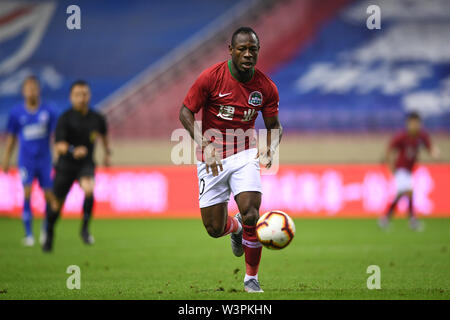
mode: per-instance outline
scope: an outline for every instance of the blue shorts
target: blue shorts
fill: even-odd
[[[21,179],[23,185],[26,186],[31,185],[34,179],[38,179],[39,184],[42,189],[52,189],[53,183],[51,176],[52,168],[52,164],[51,160],[47,159],[43,159],[41,160],[37,160],[32,163],[19,163],[19,172]]]

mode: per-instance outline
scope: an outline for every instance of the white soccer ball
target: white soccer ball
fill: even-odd
[[[295,225],[292,219],[285,213],[281,211],[274,210],[264,213],[259,219],[257,223],[256,228],[257,237],[260,243],[267,248],[272,249],[282,249],[286,247],[292,240],[295,234]]]

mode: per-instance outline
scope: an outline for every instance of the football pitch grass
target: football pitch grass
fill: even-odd
[[[61,219],[58,224],[54,252],[50,254],[43,254],[39,246],[24,248],[20,242],[23,232],[21,223],[18,219],[0,218],[0,299],[179,299],[228,299],[232,300],[249,299],[450,299],[450,219],[424,219],[425,229],[422,233],[409,230],[406,219],[395,219],[389,231],[380,231],[374,219],[295,219],[297,233],[289,247],[280,251],[263,250],[259,279],[265,292],[261,294],[248,294],[243,291],[244,259],[232,256],[229,237],[214,239],[208,236],[200,220],[149,219],[145,220],[94,220],[91,228],[97,241],[94,246],[89,247],[82,244],[79,235],[80,220]],[[69,265],[78,265],[81,271],[81,290],[68,290],[65,283],[70,275],[65,272]],[[381,290],[371,290],[367,289],[367,267],[375,264],[381,269]],[[35,233],[39,234],[40,220],[34,224]]]

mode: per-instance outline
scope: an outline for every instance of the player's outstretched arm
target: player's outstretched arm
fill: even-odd
[[[13,134],[8,134],[6,140],[5,152],[4,155],[2,164],[2,168],[4,172],[6,172],[10,169],[9,168],[11,156],[15,147],[17,139],[16,136],[12,135]]]

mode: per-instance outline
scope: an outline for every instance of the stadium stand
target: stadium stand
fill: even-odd
[[[43,98],[62,110],[68,107],[67,93],[70,83],[77,78],[89,79],[93,88],[93,105],[107,114],[114,136],[134,138],[167,137],[179,124],[176,115],[186,91],[203,69],[228,57],[227,46],[231,32],[239,25],[250,25],[259,33],[262,45],[258,67],[270,74],[279,87],[282,110],[280,117],[286,130],[292,132],[390,132],[401,127],[405,112],[417,110],[425,117],[425,124],[431,131],[448,132],[450,127],[449,70],[450,61],[448,41],[444,41],[449,27],[450,5],[447,1],[383,1],[382,30],[369,30],[366,26],[366,9],[371,1],[331,0],[244,0],[208,1],[204,0],[159,2],[133,1],[132,6],[122,2],[80,1],[84,21],[81,30],[65,29],[66,9],[71,1],[6,1],[0,2],[0,131],[4,129],[8,110],[20,100],[20,83],[28,73],[37,74],[43,84]]]
[[[241,25],[250,25],[259,33],[262,46],[258,66],[262,71],[270,72],[289,59],[296,48],[307,41],[313,34],[317,26],[348,1],[322,1],[319,5],[313,1],[256,1],[251,7],[245,2],[246,10],[239,7],[224,15],[226,20],[225,24],[213,22],[213,26],[222,26],[219,28],[207,29],[208,35],[199,34],[194,37],[200,41],[190,44],[187,49],[183,46],[177,50],[178,55],[167,65],[163,65],[144,76],[130,86],[114,100],[107,102],[104,107],[109,117],[110,122],[115,123],[113,134],[123,137],[150,137],[168,136],[174,129],[179,127],[177,113],[185,94],[200,72],[211,65],[224,60],[228,57],[227,46],[231,34],[235,28]],[[126,118],[120,115],[126,113]],[[322,10],[324,6],[328,10]]]
[[[372,1],[357,1],[346,6],[320,29],[316,37],[304,47],[299,48],[288,63],[271,75],[280,88],[283,110],[281,119],[287,129],[320,132],[328,131],[339,132],[360,131],[379,132],[391,131],[402,127],[405,113],[416,110],[424,117],[426,127],[434,131],[448,131],[450,127],[450,108],[449,99],[450,79],[449,75],[450,51],[448,41],[444,41],[450,27],[450,2],[435,0],[429,2],[415,1],[381,1],[377,2],[382,8],[381,29],[367,29],[365,20],[370,16],[366,11]]]
[[[87,79],[92,85],[94,106],[117,90],[149,66],[156,62],[184,41],[241,1],[237,0],[215,1],[202,0],[184,1],[133,1],[132,3],[120,1],[76,1],[81,9],[82,22],[81,30],[68,30],[66,24],[67,14],[65,9],[74,2],[69,0],[27,1],[5,0],[0,3],[0,130],[4,131],[7,111],[21,100],[20,93],[21,81],[30,73],[36,74],[40,79],[43,87],[43,97],[47,102],[51,101],[58,109],[62,110],[68,107],[67,95],[70,83],[79,78]]]

